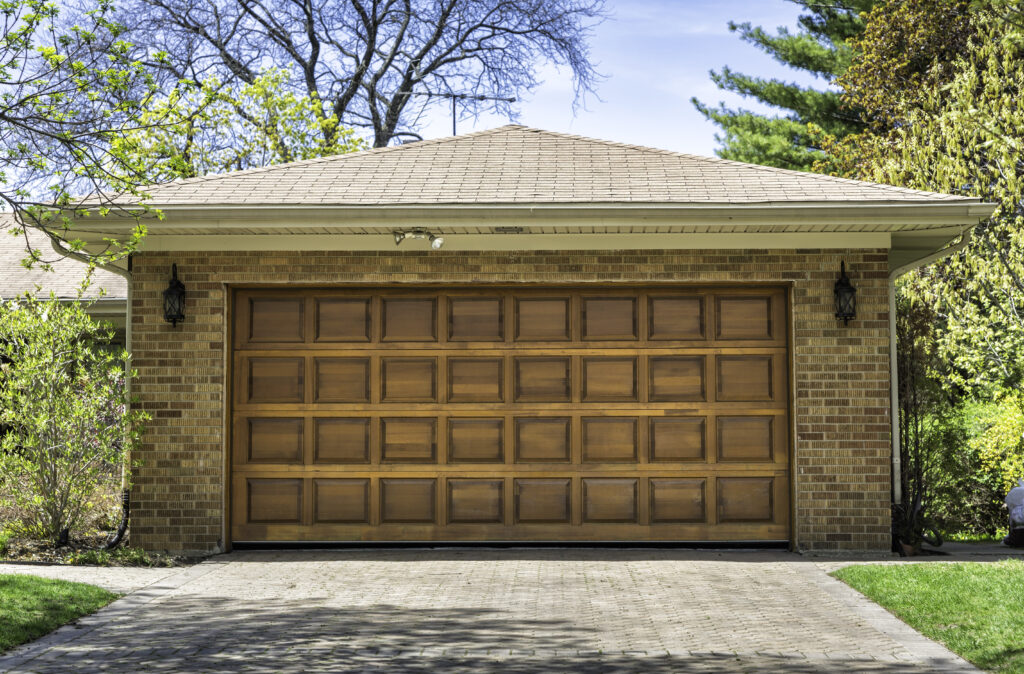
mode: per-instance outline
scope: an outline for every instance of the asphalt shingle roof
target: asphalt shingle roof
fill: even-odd
[[[749,204],[787,202],[895,202],[978,201],[973,199],[709,158],[552,132],[514,125],[477,133],[161,184],[148,188],[149,202],[157,206],[270,205],[333,205],[337,206],[634,203],[659,204]]]
[[[58,299],[78,299],[78,290],[85,276],[87,267],[78,261],[59,257],[52,249],[47,236],[38,230],[27,229],[30,244],[41,251],[44,260],[52,264],[54,271],[44,271],[38,264],[32,269],[25,268],[21,263],[28,255],[25,237],[12,235],[13,219],[8,215],[0,215],[0,298],[12,298],[27,291],[44,298],[52,291]],[[94,272],[93,281],[82,298],[95,299],[102,295],[106,299],[125,299],[127,295],[126,281],[123,277],[97,268]]]

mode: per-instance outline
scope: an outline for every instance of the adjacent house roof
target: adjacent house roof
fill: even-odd
[[[47,236],[38,230],[30,229],[26,232],[16,225],[10,214],[0,216],[0,298],[11,298],[29,291],[45,298],[51,291],[59,299],[70,300],[79,299],[79,289],[88,268],[83,263],[67,258],[61,258],[52,249]],[[93,282],[81,298],[94,299],[102,297],[106,301],[125,303],[127,295],[126,281],[123,277],[97,268],[94,272]],[[52,264],[53,271],[44,271],[39,264],[28,270],[21,262],[28,257],[28,244],[42,252],[43,259]]]
[[[483,132],[156,185],[146,189],[154,206],[352,206],[582,204],[739,204],[850,202],[866,203],[978,202],[978,199],[908,189],[742,163],[581,137],[509,124]]]

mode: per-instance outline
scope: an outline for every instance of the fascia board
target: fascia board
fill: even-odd
[[[622,226],[631,223],[650,222],[695,226],[756,223],[768,226],[779,224],[824,225],[943,226],[974,224],[991,215],[996,205],[977,201],[957,200],[924,202],[778,202],[754,204],[622,204],[432,205],[362,206],[346,207],[326,205],[293,206],[287,205],[152,205],[160,211],[162,218],[145,218],[147,228],[154,233],[165,228],[237,228],[329,226],[340,230],[369,226],[452,226],[482,224],[497,226],[516,224],[578,226],[580,219],[594,225]],[[112,234],[125,231],[136,224],[133,218],[79,218],[74,225],[81,231],[106,231]]]
[[[804,248],[827,249],[888,249],[892,243],[889,232],[785,233],[745,233],[600,234],[445,234],[444,251],[584,250],[646,250],[793,249]],[[392,251],[407,252],[431,249],[426,241],[407,241],[397,248],[391,235],[311,235],[291,234],[245,235],[167,235],[151,234],[141,242],[139,252],[180,251]]]

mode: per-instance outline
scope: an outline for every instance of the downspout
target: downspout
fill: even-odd
[[[897,354],[896,287],[896,279],[911,271],[928,265],[938,260],[960,252],[970,243],[973,233],[973,226],[964,230],[958,243],[940,250],[896,268],[890,272],[888,290],[889,317],[890,365],[890,386],[892,457],[893,503],[899,505],[903,503],[902,487],[901,442],[899,420],[899,386]]]
[[[131,263],[131,255],[127,257],[128,265],[128,270],[122,269],[113,265],[95,265],[100,269],[117,275],[126,279],[126,299],[125,348],[126,352],[125,367],[125,396],[130,402],[132,387],[131,371],[132,355],[132,326],[133,308],[132,304],[133,290]],[[128,487],[130,455],[127,450],[121,469],[122,519],[115,535],[109,539],[106,545],[106,549],[112,549],[119,545],[127,530],[129,518],[130,500],[130,492]],[[53,250],[64,257],[68,257],[87,264],[93,264],[86,256],[63,247],[55,238],[49,237]]]

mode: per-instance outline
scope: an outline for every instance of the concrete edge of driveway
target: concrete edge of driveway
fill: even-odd
[[[937,671],[946,672],[977,672],[981,671],[969,662],[939,643],[928,638],[905,623],[892,613],[840,580],[831,576],[815,565],[800,566],[800,570],[809,581],[847,608],[852,614],[861,619],[870,626],[900,644],[916,657]]]
[[[11,671],[30,661],[51,648],[75,641],[88,635],[94,631],[111,623],[125,619],[138,608],[170,593],[175,591],[190,582],[211,572],[226,562],[218,560],[208,560],[201,563],[181,570],[125,595],[92,614],[77,619],[33,641],[15,647],[6,654],[0,656],[0,672]]]

